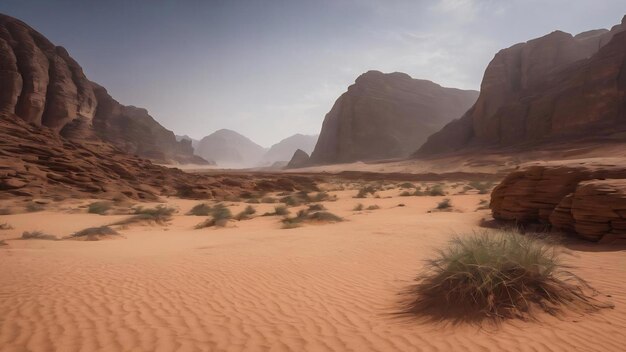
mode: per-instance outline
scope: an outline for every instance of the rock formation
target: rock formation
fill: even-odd
[[[536,222],[550,225],[555,229],[573,233],[588,240],[599,241],[606,236],[610,238],[626,238],[626,167],[620,163],[607,163],[553,162],[536,165],[511,173],[492,192],[490,208],[495,219],[523,223]]]
[[[308,154],[312,152],[318,139],[318,135],[311,135],[295,134],[295,135],[288,137],[273,145],[269,149],[262,158],[262,163],[269,165],[279,161],[283,161],[288,162],[294,154],[296,150],[300,149]]]
[[[311,157],[311,164],[322,164],[405,157],[411,154],[425,141],[428,136],[467,110],[476,100],[478,92],[443,87],[430,81],[413,79],[407,74],[397,72],[386,74],[376,71],[370,71],[357,78],[355,84],[351,85],[345,93],[341,95],[325,118],[318,141]]]
[[[445,153],[490,147],[509,147],[530,148],[543,144],[596,136],[625,141],[624,132],[626,128],[626,49],[626,15],[620,24],[609,30],[595,30],[573,36],[567,33],[557,31],[525,43],[518,44],[497,53],[486,69],[477,103],[460,118],[450,123],[429,138],[416,154],[421,157]]]
[[[308,163],[310,158],[308,154],[304,151],[300,149],[299,149],[294,152],[294,153],[291,159],[287,165],[286,168],[298,168],[306,166]]]
[[[113,144],[125,152],[132,153],[161,162],[182,162],[205,163],[202,159],[193,155],[191,146],[188,142],[178,143],[173,133],[159,124],[143,109],[121,105],[108,94],[105,89],[89,81],[76,61],[72,59],[64,48],[54,45],[42,35],[19,20],[0,14],[0,111],[7,116],[15,116],[35,125],[49,128],[61,136],[78,141],[98,137]]]
[[[199,141],[196,153],[205,159],[214,161],[218,166],[223,167],[241,168],[258,166],[259,163],[266,150],[246,137],[234,131],[226,129],[221,129],[204,138]]]

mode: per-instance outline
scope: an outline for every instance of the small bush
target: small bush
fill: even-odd
[[[205,203],[200,203],[196,205],[185,215],[202,216],[208,216],[213,208],[211,206]]]
[[[444,196],[445,194],[445,193],[442,186],[440,185],[436,185],[427,189],[427,194],[430,196]]]
[[[555,245],[545,240],[529,234],[523,235],[513,231],[500,231],[491,233],[484,231],[459,237],[455,236],[450,242],[449,246],[438,252],[438,257],[427,262],[427,270],[416,279],[417,283],[405,291],[407,302],[400,314],[416,315],[430,320],[479,321],[486,319],[500,320],[514,318],[526,319],[532,316],[533,310],[538,309],[555,315],[563,307],[591,311],[611,305],[598,302],[586,293],[592,290],[586,282],[568,271],[561,261],[559,251]]]
[[[308,210],[309,212],[318,211],[326,210],[326,209],[323,204],[311,204],[313,205],[309,205]]]
[[[87,209],[88,213],[95,214],[104,215],[111,209],[112,205],[110,202],[102,201],[97,201],[99,202],[94,202],[89,204]]]
[[[377,210],[381,208],[377,205],[371,205],[367,207],[366,210]]]
[[[42,204],[41,204],[34,202],[30,202],[26,204],[26,211],[29,212],[36,212],[43,211],[45,208],[46,207]]]
[[[438,203],[436,208],[439,210],[446,210],[451,208],[452,207],[451,200],[446,198],[447,199],[445,199]]]
[[[26,231],[22,234],[21,238],[25,240],[35,239],[40,240],[58,240],[58,238],[57,237],[52,235],[46,234],[40,231]]]
[[[240,221],[243,220],[249,219],[251,215],[255,214],[256,212],[255,208],[251,206],[247,206],[245,209],[236,215],[235,219]]]
[[[246,203],[251,204],[257,204],[261,203],[259,199],[255,198],[251,198],[247,200]]]
[[[120,221],[113,224],[114,225],[127,225],[135,223],[144,222],[153,222],[157,224],[164,224],[171,220],[172,216],[176,211],[176,209],[162,205],[158,205],[157,207],[153,208],[148,208],[138,207],[134,209],[134,215],[129,218]]]
[[[478,194],[485,194],[489,193],[489,191],[493,186],[493,182],[483,182],[473,181],[469,183],[469,186],[477,190],[478,190]]]
[[[289,214],[289,210],[284,206],[276,206],[274,209],[274,214],[277,215],[282,216],[287,215]]]
[[[75,233],[69,236],[70,238],[77,239],[84,239],[88,241],[98,241],[100,236],[106,236],[119,235],[119,233],[108,226],[101,226],[99,227],[93,227],[82,230]]]
[[[355,197],[356,198],[366,198],[368,194],[374,195],[375,194],[377,190],[375,187],[371,186],[365,186],[361,188]]]
[[[280,202],[285,204],[288,206],[298,206],[302,203],[301,202],[297,197],[291,196],[287,196],[280,199]]]
[[[229,208],[228,208],[222,204],[217,204],[212,208],[211,213],[211,218],[206,220],[199,224],[194,227],[198,229],[214,226],[224,227],[228,222],[228,220],[232,218],[232,214]]]
[[[271,197],[267,196],[269,197],[264,197],[261,199],[261,203],[267,203],[271,204],[272,203],[276,203],[277,201],[277,199],[273,197]]]
[[[399,187],[404,189],[408,189],[415,188],[415,185],[411,183],[407,182],[400,184]]]
[[[308,220],[326,222],[339,222],[344,220],[340,217],[336,215],[329,212],[323,211],[318,211],[320,212],[315,212],[310,214],[306,217]]]
[[[336,222],[343,221],[343,219],[331,213],[324,211],[310,212],[306,210],[300,210],[295,217],[285,217],[282,221],[284,229],[298,227],[305,221],[330,222]]]
[[[412,196],[412,193],[408,191],[404,191],[400,193],[400,196],[403,197]]]
[[[362,211],[364,209],[364,205],[360,203],[356,205],[353,209],[353,211]]]

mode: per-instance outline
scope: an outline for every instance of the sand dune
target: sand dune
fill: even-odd
[[[352,199],[353,191],[341,191],[339,201],[324,203],[328,209],[348,220],[339,224],[313,225],[287,230],[281,229],[277,217],[258,217],[248,221],[232,222],[228,228],[192,230],[202,218],[178,215],[169,226],[132,226],[120,231],[126,237],[121,240],[90,242],[65,241],[9,240],[0,253],[0,351],[453,351],[620,351],[626,343],[626,256],[624,250],[595,251],[593,245],[579,244],[568,258],[580,275],[613,301],[617,308],[586,316],[567,315],[559,318],[541,315],[539,322],[509,322],[499,327],[443,326],[398,319],[391,314],[397,310],[398,294],[422,268],[424,259],[432,256],[434,248],[444,243],[454,233],[471,231],[487,211],[474,211],[487,195],[460,195],[451,197],[459,212],[426,213],[444,197],[407,197]],[[59,236],[89,226],[101,225],[119,217],[82,214],[33,213],[0,217],[0,222],[10,222],[16,229],[0,232],[0,238],[8,239],[34,227]],[[176,205],[182,214],[198,202],[171,199],[169,203]],[[380,205],[380,210],[360,212],[350,210],[358,203]],[[261,212],[272,210],[273,204],[254,205]],[[233,211],[246,206],[238,202]],[[397,189],[384,194],[397,194]]]

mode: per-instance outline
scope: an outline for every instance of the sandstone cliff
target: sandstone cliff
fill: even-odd
[[[626,16],[621,23],[610,30],[598,30],[586,32],[575,36],[558,31],[525,43],[518,44],[497,53],[485,71],[478,100],[461,118],[450,123],[429,138],[415,155],[427,156],[471,149],[512,147],[528,148],[557,141],[568,141],[583,137],[602,136],[612,140],[618,139],[626,140],[621,132],[626,131],[626,37]]]
[[[322,164],[404,157],[408,156],[425,141],[428,136],[467,110],[476,100],[478,93],[474,91],[468,91],[443,87],[430,81],[414,79],[403,73],[394,73],[386,74],[376,71],[370,71],[357,78],[355,84],[351,85],[345,93],[341,95],[325,118],[317,144],[311,156],[310,164]]]
[[[0,14],[0,111],[7,116],[16,116],[32,124],[49,128],[59,135],[69,139],[80,141],[98,137],[113,144],[125,152],[137,154],[161,162],[183,162],[206,163],[200,158],[194,157],[190,143],[178,143],[173,133],[159,124],[143,109],[121,105],[108,94],[105,89],[89,81],[78,63],[72,59],[64,48],[54,45],[42,35],[24,23],[8,16]]]

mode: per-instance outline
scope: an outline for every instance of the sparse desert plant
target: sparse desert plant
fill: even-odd
[[[342,218],[334,214],[324,211],[310,212],[306,210],[300,210],[295,217],[286,217],[282,219],[283,227],[284,229],[298,227],[305,221],[328,222],[339,222],[344,220]]]
[[[285,204],[288,206],[297,206],[301,204],[301,202],[297,197],[289,195],[290,196],[286,196],[280,199],[280,202]]]
[[[326,211],[317,211],[319,212],[315,212],[307,214],[306,217],[307,220],[326,222],[339,222],[344,220],[340,217],[336,215]]]
[[[427,189],[427,194],[430,196],[444,196],[445,194],[445,193],[442,186],[440,185],[435,185]]]
[[[100,226],[98,227],[93,227],[82,230],[75,233],[69,236],[70,239],[83,239],[87,241],[98,241],[100,236],[110,236],[119,235],[119,233],[108,226]]]
[[[380,209],[380,206],[376,205],[371,205],[367,207],[366,210],[376,210]]]
[[[289,214],[289,211],[286,206],[276,206],[274,209],[274,214],[276,215],[283,216]]]
[[[134,215],[126,219],[116,222],[111,225],[127,225],[135,223],[146,222],[153,222],[157,224],[164,224],[170,220],[171,220],[172,216],[176,211],[176,208],[167,207],[163,205],[159,205],[154,208],[144,208],[140,206],[134,209]]]
[[[484,182],[473,181],[469,183],[469,186],[477,190],[478,190],[478,194],[485,194],[489,193],[489,191],[493,186],[493,182],[488,182],[490,181]]]
[[[374,195],[375,194],[377,189],[374,187],[370,185],[360,188],[355,198],[366,198],[368,194]]]
[[[52,235],[46,234],[40,231],[24,231],[21,237],[22,239],[27,240],[33,239],[42,240],[53,240],[55,241],[59,239],[56,236]]]
[[[111,202],[103,201],[99,201],[91,203],[90,203],[87,208],[88,213],[95,214],[104,215],[110,210],[112,206]]]
[[[308,209],[307,209],[309,212],[318,211],[326,210],[325,206],[322,204],[311,204],[313,205],[309,205]]]
[[[273,197],[269,196],[268,196],[261,198],[261,203],[276,203],[277,201],[277,199]]]
[[[408,191],[404,191],[400,193],[400,196],[403,197],[412,196],[412,193]]]
[[[400,184],[399,187],[400,188],[406,189],[415,188],[415,185],[409,182],[407,182]]]
[[[211,218],[210,218],[195,226],[196,229],[198,229],[215,226],[224,227],[232,217],[232,214],[229,208],[220,203],[214,206],[211,211]]]
[[[438,203],[436,209],[441,210],[447,210],[451,208],[452,208],[451,200],[447,198]]]
[[[0,230],[10,230],[14,228],[9,224],[7,223],[1,223],[0,226]]]
[[[36,212],[43,211],[45,208],[46,207],[42,204],[31,201],[32,202],[28,202],[25,207],[27,212]]]
[[[353,209],[353,211],[362,211],[364,209],[364,205],[360,203],[356,205]]]
[[[255,198],[249,198],[246,202],[246,203],[251,204],[257,204],[261,203],[259,199]]]
[[[479,208],[478,206],[477,210],[482,210],[489,209],[489,201],[482,199],[479,203]]]
[[[186,215],[201,216],[208,216],[213,208],[211,206],[205,203],[200,203],[191,208],[193,209],[191,209]]]
[[[521,234],[512,230],[490,231],[484,231],[453,237],[448,247],[439,251],[437,257],[427,262],[427,270],[416,279],[417,283],[408,288],[404,293],[407,299],[401,313],[433,320],[450,320],[454,322],[479,322],[486,319],[497,321],[513,318],[527,319],[533,317],[534,310],[538,309],[555,315],[564,307],[585,311],[592,311],[611,305],[597,301],[592,297],[595,292],[585,281],[568,271],[569,268],[562,263],[559,248],[552,242],[533,234]]]
[[[249,205],[246,208],[235,216],[235,219],[240,221],[243,220],[249,219],[251,215],[255,214],[256,213],[256,209],[253,207]]]

